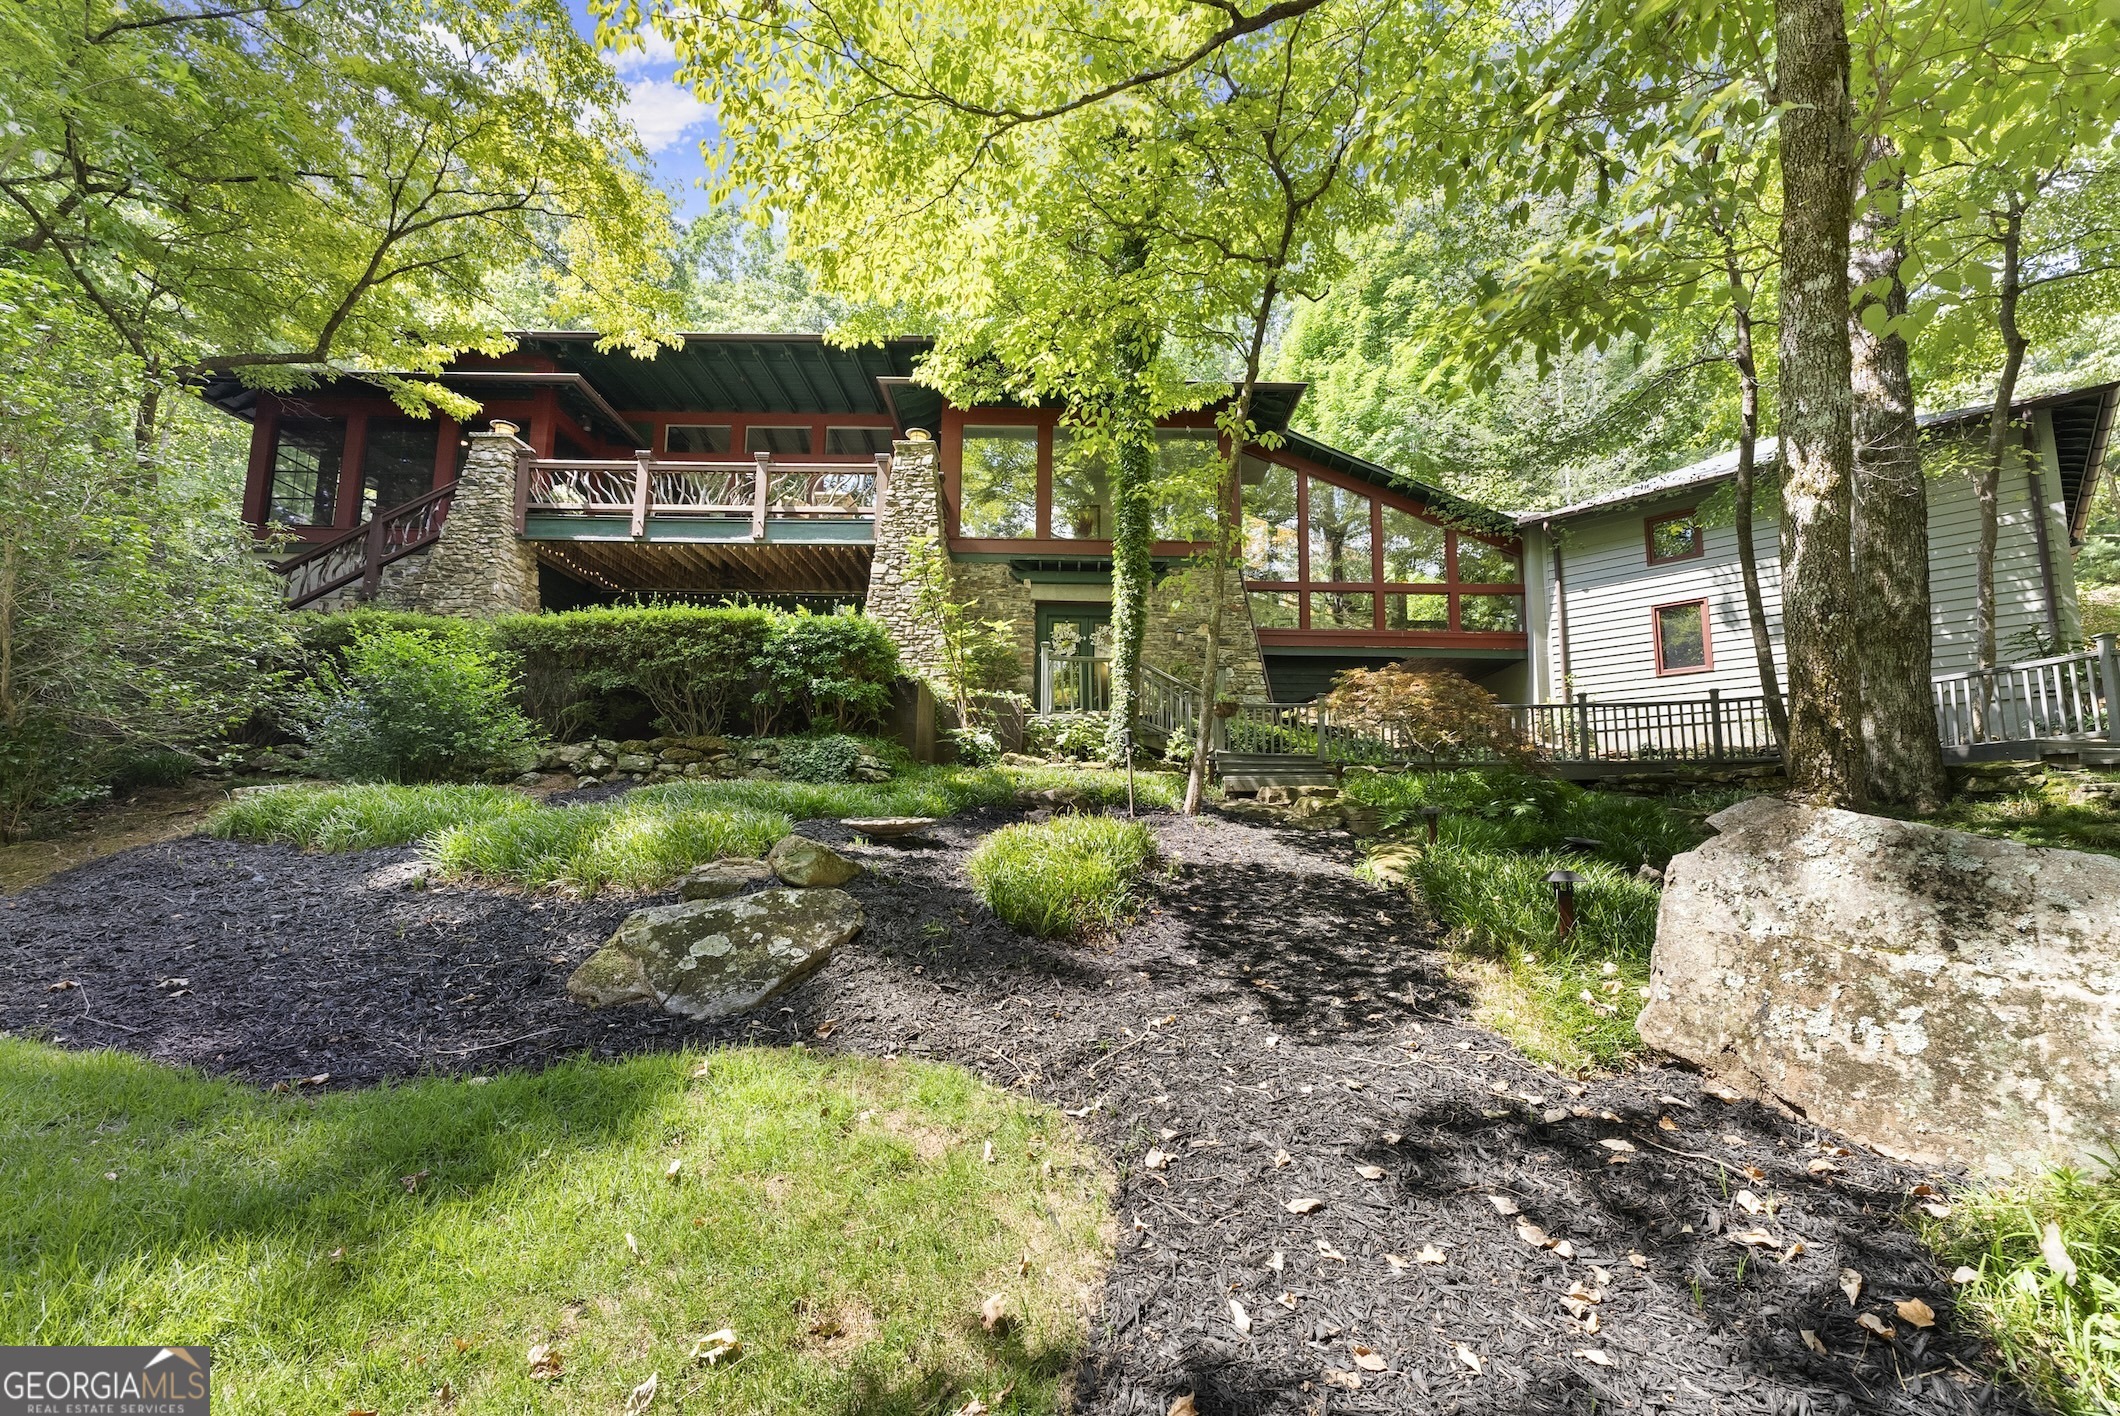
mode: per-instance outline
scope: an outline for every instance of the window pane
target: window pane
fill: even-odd
[[[1701,528],[1697,520],[1689,514],[1682,516],[1650,520],[1649,525],[1650,558],[1653,562],[1688,558],[1702,551]]]
[[[268,520],[291,526],[328,526],[334,523],[335,498],[343,453],[345,426],[342,419],[284,420],[279,426],[274,461]]]
[[[1215,510],[1215,492],[1222,469],[1218,434],[1211,430],[1161,430],[1156,433],[1158,459],[1157,480],[1152,492],[1152,526],[1155,540],[1192,541],[1212,539]]]
[[[1089,440],[1063,427],[1056,430],[1053,457],[1053,493],[1052,534],[1061,539],[1108,539],[1112,536],[1114,511],[1108,460],[1093,449]]]
[[[1470,535],[1460,534],[1457,543],[1458,551],[1457,566],[1459,582],[1474,584],[1513,584],[1520,582],[1520,570],[1517,558],[1492,545]]]
[[[701,425],[673,425],[665,428],[665,451],[673,453],[706,454],[727,454],[732,448],[731,428],[727,426]]]
[[[389,418],[369,418],[362,461],[363,519],[413,500],[432,489],[436,449],[437,431],[433,421]]]
[[[1312,593],[1310,597],[1310,629],[1370,629],[1374,627],[1374,596],[1369,593]]]
[[[1655,611],[1660,671],[1666,672],[1705,668],[1707,664],[1707,648],[1703,603],[1695,603],[1661,607]]]
[[[960,535],[970,538],[1021,538],[1035,535],[1038,432],[1032,427],[966,427],[962,438]]]
[[[1513,595],[1461,595],[1459,602],[1460,629],[1467,631],[1517,631],[1523,628],[1521,597]]]
[[[1298,614],[1297,595],[1292,592],[1272,592],[1252,591],[1249,597],[1254,628],[1298,628]]]
[[[1294,581],[1298,574],[1297,554],[1296,475],[1291,469],[1247,456],[1241,464],[1242,536],[1245,573],[1251,580]]]
[[[1449,628],[1448,596],[1444,594],[1394,593],[1385,596],[1385,628],[1395,630],[1444,631]]]
[[[1445,552],[1446,533],[1443,528],[1407,512],[1388,506],[1383,509],[1384,551],[1384,576],[1389,581],[1407,583],[1443,583],[1447,578]]]
[[[870,455],[892,452],[892,430],[885,428],[866,428],[837,427],[826,429],[826,452],[830,455],[849,456]]]
[[[1309,580],[1313,582],[1343,582],[1368,583],[1373,579],[1370,555],[1370,498],[1313,478],[1308,480]]]
[[[777,455],[808,455],[812,450],[811,430],[806,427],[750,427],[746,431],[745,450],[747,454],[766,453]]]

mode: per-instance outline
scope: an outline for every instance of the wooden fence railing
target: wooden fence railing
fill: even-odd
[[[748,461],[669,461],[642,450],[632,459],[525,458],[518,472],[518,530],[529,516],[626,516],[633,538],[646,536],[650,516],[749,517],[752,539],[763,539],[769,517],[873,517],[887,495],[891,456],[882,453],[863,460],[783,462],[761,452]]]
[[[2120,744],[2120,654],[2114,635],[2102,635],[2088,651],[1936,676],[1932,685],[1941,743],[1948,749],[2048,739],[2088,739]]]
[[[366,522],[274,566],[285,578],[283,592],[288,609],[298,609],[358,582],[357,597],[372,600],[380,586],[385,566],[432,545],[440,537],[457,484],[452,482],[377,515]]]

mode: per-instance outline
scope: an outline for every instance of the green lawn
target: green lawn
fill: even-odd
[[[2120,855],[2120,810],[2113,804],[2072,801],[2067,774],[2047,774],[2035,785],[2000,797],[1961,796],[1951,801],[1942,813],[1922,819],[1928,824],[2010,839],[2029,845]],[[2113,773],[2088,773],[2090,780],[2115,780]]]
[[[217,1410],[235,1413],[461,1410],[614,1413],[651,1373],[664,1393],[656,1408],[722,1412],[929,1412],[1013,1385],[1013,1410],[1058,1409],[1107,1251],[1107,1175],[1056,1112],[1006,1096],[955,1068],[753,1049],[562,1065],[535,1075],[420,1082],[359,1092],[276,1097],[113,1053],[71,1053],[0,1037],[0,1342],[16,1344],[205,1342],[214,1348]],[[690,1358],[696,1341],[724,1328],[743,1343],[736,1360],[710,1367]],[[998,1292],[1017,1321],[999,1337],[983,1331],[979,1308]],[[535,1343],[557,1348],[562,1375],[535,1381],[526,1354]]]
[[[727,854],[760,855],[797,820],[898,815],[947,816],[969,808],[1010,804],[1019,790],[1062,789],[1090,807],[1120,804],[1127,798],[1124,773],[1058,766],[1021,769],[909,768],[888,784],[812,784],[784,781],[679,781],[641,788],[610,802],[548,807],[512,789],[474,786],[294,786],[233,801],[210,817],[207,830],[219,838],[288,843],[315,850],[349,850],[423,842],[446,874],[532,888],[559,888],[586,895],[610,889],[647,891],[667,884],[695,864]],[[1175,809],[1183,795],[1183,776],[1167,773],[1136,773],[1136,800],[1142,807]]]

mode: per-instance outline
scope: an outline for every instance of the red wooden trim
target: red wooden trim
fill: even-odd
[[[435,463],[430,485],[436,489],[455,481],[455,458],[456,446],[461,437],[461,426],[449,415],[437,414]]]
[[[951,552],[970,554],[1005,554],[1021,556],[1063,558],[1089,558],[1108,557],[1111,553],[1112,541],[1059,538],[967,538],[953,535],[947,538]],[[1160,557],[1181,557],[1199,554],[1211,549],[1212,542],[1181,542],[1157,541],[1152,543],[1152,555]]]
[[[280,406],[278,399],[268,391],[259,395],[253,430],[243,507],[243,519],[261,534],[266,523],[270,505],[270,488],[276,456]]]
[[[1651,606],[1651,614],[1655,669],[1658,677],[1679,676],[1709,672],[1714,668],[1711,627],[1706,598],[1697,597]],[[1703,664],[1696,667],[1666,669],[1664,665],[1661,637],[1661,617],[1663,610],[1697,605],[1701,615]]]
[[[1645,542],[1646,564],[1653,566],[1676,563],[1700,558],[1705,555],[1705,528],[1694,520],[1694,545],[1692,550],[1678,555],[1660,556],[1656,552],[1655,531],[1660,526],[1671,522],[1695,518],[1697,507],[1688,507],[1682,510],[1645,517],[1643,522]]]
[[[1303,474],[1296,477],[1296,499],[1297,566],[1299,581],[1305,584],[1311,583],[1308,526],[1309,475]],[[1297,596],[1298,628],[1307,631],[1310,627],[1309,596],[1305,594]]]
[[[343,529],[361,524],[363,470],[369,413],[353,413],[348,416],[346,431],[342,445],[342,465],[332,525]]]
[[[531,421],[531,443],[538,457],[548,458],[553,455],[557,432],[557,389],[548,385],[539,389],[533,401],[534,411]]]

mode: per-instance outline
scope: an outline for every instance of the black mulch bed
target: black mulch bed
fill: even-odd
[[[946,822],[930,845],[862,851],[875,870],[852,886],[869,915],[866,933],[782,1008],[716,1028],[639,1010],[592,1014],[564,999],[563,980],[637,902],[578,902],[454,888],[404,889],[407,850],[332,857],[196,838],[109,856],[0,903],[0,1028],[74,1047],[115,1046],[267,1085],[329,1073],[333,1087],[429,1072],[470,1073],[716,1041],[780,1042],[952,1060],[1077,1112],[1117,1165],[1119,1250],[1078,1388],[1083,1411],[1163,1416],[1176,1394],[1194,1392],[1202,1413],[1364,1411],[1805,1413],[2023,1411],[2022,1399],[1989,1383],[1979,1341],[1954,1330],[1949,1285],[1897,1217],[1920,1175],[1867,1154],[1825,1157],[1826,1132],[1754,1104],[1714,1100],[1689,1071],[1656,1067],[1581,1086],[1529,1064],[1490,1032],[1453,1021],[1465,1008],[1404,899],[1354,879],[1352,843],[1223,820],[1152,819],[1171,866],[1138,924],[1110,947],[1027,942],[984,913],[960,873],[967,847],[1008,813]],[[1936,1330],[1915,1330],[1892,1307],[1916,1296],[1938,1313]],[[1843,1267],[1864,1275],[1859,1310],[1841,1292]],[[1862,1311],[1897,1330],[1889,1341],[1856,1325]],[[1518,1233],[1526,1222],[1567,1248],[1539,1247]]]

